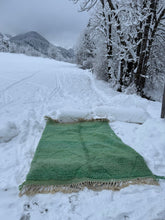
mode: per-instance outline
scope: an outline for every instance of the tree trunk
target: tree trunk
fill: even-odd
[[[111,62],[110,62],[112,59],[112,41],[111,43],[112,39],[111,40],[112,36],[112,26],[110,22],[111,22],[111,17],[109,13],[108,18],[108,24],[107,24],[105,15],[104,11],[105,7],[104,0],[100,0],[100,1],[102,5],[103,12],[103,16],[105,24],[106,27],[108,27],[104,29],[107,40],[107,46],[106,44],[107,52],[107,60],[108,68],[107,66],[108,71],[107,76],[107,80],[112,78],[111,67]]]
[[[112,59],[112,42],[111,44],[112,38],[111,40],[112,36],[112,27],[110,23],[110,19],[111,21],[110,16],[109,14],[108,16],[108,22],[109,20],[108,29],[108,34],[107,38],[108,36],[107,43],[107,54],[108,68],[108,79],[111,79],[112,75],[111,70],[111,62],[110,62]]]
[[[164,86],[164,90],[162,102],[161,116],[161,118],[165,118],[165,84]]]
[[[164,14],[164,10],[163,9],[158,19],[156,19],[156,10],[158,3],[159,2],[155,0],[151,0],[150,4],[149,13],[148,11],[149,14],[146,20],[146,23],[144,29],[144,33],[142,36],[142,23],[140,23],[140,29],[141,29],[138,35],[138,39],[139,37],[143,37],[142,43],[140,43],[137,49],[137,70],[135,79],[136,89],[137,87],[137,92],[139,92],[141,96],[144,96],[143,90],[145,86],[146,76],[148,68],[148,62],[150,55],[150,53],[155,34],[160,21]],[[144,4],[143,9],[146,7],[146,4]],[[154,26],[154,28],[153,29],[150,27]]]
[[[152,15],[150,14],[147,19],[146,22],[146,24],[144,30],[143,41],[142,41],[140,53],[138,65],[137,68],[136,79],[135,83],[136,81],[137,92],[139,92],[142,96],[144,85],[145,87],[145,79],[146,73],[147,67],[146,69],[147,63],[147,54],[149,37],[150,27]]]

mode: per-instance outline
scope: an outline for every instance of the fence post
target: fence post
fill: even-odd
[[[165,118],[165,86],[164,84],[164,89],[162,103],[161,116],[161,118]]]

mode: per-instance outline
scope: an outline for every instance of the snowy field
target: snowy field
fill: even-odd
[[[23,55],[10,54],[0,53],[0,160],[0,220],[7,220],[96,220],[165,220],[165,180],[160,180],[160,186],[138,185],[130,186],[117,192],[109,191],[104,190],[100,192],[96,192],[86,189],[78,193],[66,194],[59,193],[55,194],[39,195],[29,197],[25,196],[19,198],[18,193],[18,187],[24,180],[29,170],[31,161],[45,125],[44,116],[47,115],[66,121],[73,120],[77,117],[85,118],[96,117],[106,117],[110,119],[110,124],[118,136],[143,156],[149,167],[154,174],[165,176],[165,120],[160,120],[160,115],[161,103],[148,101],[137,96],[118,93],[109,88],[107,83],[95,79],[90,72],[79,69],[75,65],[43,58],[28,57]]]

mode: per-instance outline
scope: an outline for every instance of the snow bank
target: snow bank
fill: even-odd
[[[161,176],[165,176],[165,159],[164,161],[165,155],[165,120],[159,119],[148,119],[145,123],[141,125],[131,124],[120,122],[113,122],[111,125],[117,135],[127,144],[133,148],[140,154],[142,155],[147,163],[147,164],[154,174],[160,175]]]
[[[83,119],[102,118],[106,118],[110,120],[110,122],[117,121],[132,123],[142,124],[143,123],[148,119],[150,118],[150,116],[148,112],[147,112],[143,109],[139,107],[129,107],[131,108],[122,107],[116,106],[118,107],[110,107],[107,105],[99,105],[101,106],[91,109],[72,109],[74,108],[66,109],[60,109],[56,112],[51,113],[47,116],[49,116],[62,122],[73,122],[78,120],[79,119]]]
[[[109,122],[115,121],[119,121],[133,123],[139,123],[139,124],[143,123],[150,117],[148,113],[144,110],[142,108],[134,107],[128,107],[130,108],[122,107],[112,107],[102,106],[95,109],[95,112],[98,117],[105,117],[109,119],[111,121]]]
[[[150,119],[145,122],[136,132],[135,142],[135,148],[146,158],[147,162],[147,163],[150,168],[155,174],[165,176],[165,120],[158,119],[154,120],[155,119]]]
[[[88,119],[92,118],[91,113],[88,109],[81,110],[77,109],[73,110],[75,109],[61,109],[55,114],[57,115],[50,115],[50,117],[54,118],[60,121],[61,122],[72,122],[76,121],[80,119]]]
[[[14,122],[7,122],[6,124],[1,127],[0,128],[0,143],[7,142],[8,142],[18,135],[19,134],[19,130]]]

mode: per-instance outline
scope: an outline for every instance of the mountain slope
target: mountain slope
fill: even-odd
[[[51,46],[51,45],[46,39],[36,32],[32,31],[27,33],[19,35],[18,35],[14,37],[10,38],[10,42],[13,43],[14,43],[18,46],[25,47],[31,47],[32,49],[37,51],[43,54],[47,55],[48,53],[48,51]]]
[[[17,35],[13,37],[9,37],[5,39],[0,34],[0,51],[3,52],[22,53],[28,55],[36,56],[40,56],[52,58],[57,60],[70,62],[74,62],[74,51],[71,49],[68,50],[64,48],[55,46],[38,33],[34,31],[31,31],[24,34]]]

